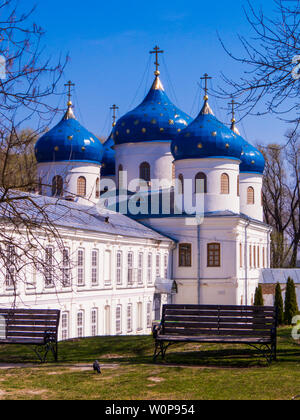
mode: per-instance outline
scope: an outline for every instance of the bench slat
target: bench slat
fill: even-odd
[[[224,335],[245,336],[271,336],[271,335],[270,331],[260,330],[246,330],[218,329],[220,330],[214,329],[189,329],[183,328],[185,329],[168,328],[166,327],[163,334],[160,335],[169,334],[176,334],[188,336],[189,335],[197,335],[201,334],[216,335]]]
[[[46,315],[56,315],[56,316],[61,312],[58,310],[38,309],[2,309],[4,308],[0,309],[0,314],[28,314],[39,315],[37,314]]]
[[[235,323],[215,322],[208,323],[206,322],[194,322],[192,323],[188,322],[182,321],[176,322],[171,322],[165,321],[165,328],[178,328],[180,327],[189,329],[190,328],[216,328],[216,329],[220,328],[243,329],[249,329],[266,330],[270,331],[272,325],[268,324],[255,324],[257,323],[245,324],[239,323],[233,324]]]

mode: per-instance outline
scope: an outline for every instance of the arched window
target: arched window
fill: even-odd
[[[122,183],[121,174],[123,171],[123,166],[120,164],[118,168],[118,186],[120,190],[120,187]]]
[[[228,194],[230,193],[229,184],[229,178],[228,174],[224,173],[221,176],[221,194]]]
[[[58,175],[59,176],[55,176],[52,181],[52,196],[54,197],[58,197],[62,196],[63,192],[63,181],[62,177]]]
[[[95,197],[98,198],[100,197],[100,178],[97,178],[96,182],[96,186]]]
[[[248,187],[247,192],[247,204],[254,204],[254,188],[252,187]]]
[[[151,178],[150,169],[150,164],[146,162],[143,162],[140,166],[140,179],[141,179],[147,182],[150,182]]]
[[[237,180],[237,195],[239,198],[240,194],[240,188],[239,184],[240,178],[238,175]]]
[[[81,197],[85,197],[86,195],[86,178],[82,176],[78,178],[77,183],[77,195]]]
[[[207,193],[207,178],[205,173],[200,172],[200,173],[197,174],[195,178],[195,192],[198,193]],[[199,180],[204,182],[200,183],[197,182]],[[197,185],[199,184],[199,186],[197,189]]]
[[[178,179],[178,180],[180,183],[178,187],[178,193],[182,193],[183,195],[184,191],[184,178],[182,174],[179,174]]]

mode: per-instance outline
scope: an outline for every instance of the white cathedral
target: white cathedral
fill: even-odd
[[[62,251],[63,281],[58,284],[53,280],[51,269],[44,275],[37,275],[34,269],[25,273],[26,282],[20,285],[17,295],[17,306],[61,310],[59,339],[100,335],[147,334],[151,332],[152,322],[160,317],[161,305],[166,302],[183,303],[252,305],[261,270],[270,266],[270,227],[263,222],[262,189],[264,158],[258,150],[240,136],[233,115],[231,127],[225,125],[216,118],[209,104],[206,90],[202,109],[194,120],[174,105],[165,93],[156,61],[155,77],[149,92],[141,104],[114,123],[112,132],[104,145],[76,120],[70,99],[63,119],[38,140],[35,147],[40,187],[35,199],[44,200],[58,212],[61,201],[69,211],[56,218],[56,225],[64,243],[63,251],[55,249],[55,243],[48,237],[45,252],[50,264],[53,255]],[[177,212],[175,194],[178,187],[183,202],[186,194],[195,196],[198,192],[203,199],[201,222],[195,223],[195,215],[187,211]],[[99,207],[99,200],[114,188],[117,193],[115,210]],[[15,293],[5,281],[1,293],[1,306],[13,304]],[[151,205],[154,197],[161,199],[166,192],[172,197],[168,212]],[[147,211],[124,212],[119,209],[135,197],[136,210],[146,202]],[[120,191],[126,191],[127,199],[122,200]]]

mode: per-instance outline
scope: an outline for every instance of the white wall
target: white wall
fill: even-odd
[[[146,162],[150,164],[151,170],[151,179],[166,180],[165,187],[171,186],[173,181],[172,178],[172,167],[173,157],[170,150],[171,141],[152,141],[154,142],[132,143],[128,143],[115,146],[116,156],[116,177],[118,180],[118,171],[119,165],[123,165],[123,171],[127,172],[128,183],[132,180],[140,178],[139,168],[141,163]]]
[[[154,317],[153,306],[156,276],[165,277],[165,268],[169,269],[169,256],[171,241],[167,240],[159,243],[154,240],[143,238],[135,238],[81,231],[60,231],[64,239],[64,247],[70,249],[71,262],[70,268],[72,283],[71,287],[63,287],[60,274],[61,249],[57,251],[55,242],[44,242],[44,246],[51,245],[56,249],[55,255],[56,261],[53,287],[46,287],[43,273],[37,273],[31,266],[27,266],[23,277],[28,283],[23,282],[18,285],[17,296],[17,306],[22,307],[46,309],[58,309],[69,314],[68,338],[78,337],[77,315],[79,311],[84,311],[84,336],[92,336],[91,315],[91,310],[96,307],[98,311],[98,319],[96,335],[103,335],[107,333],[105,326],[105,307],[110,306],[110,335],[116,335],[116,305],[122,305],[121,331],[117,334],[150,334]],[[6,288],[2,277],[0,292],[1,306],[10,307],[14,301],[14,291]],[[85,282],[84,286],[78,286],[78,280],[77,253],[78,249],[84,249],[85,253],[84,264],[84,274]],[[92,252],[96,248],[99,254],[98,267],[98,284],[93,285],[91,280]],[[117,286],[116,263],[116,255],[119,250],[123,252],[122,265],[122,284]],[[133,252],[133,285],[128,285],[128,268],[127,264],[128,252]],[[138,285],[138,253],[143,253],[144,261],[142,268],[142,283]],[[127,307],[130,302],[133,306],[132,323],[132,331],[127,330]],[[108,270],[104,260],[106,251],[111,251],[110,268],[110,279],[103,274]],[[137,304],[142,303],[142,324],[140,330],[137,320]],[[150,252],[152,256],[151,276],[149,282],[148,275],[147,257]],[[156,271],[156,257],[159,253],[160,257],[160,273]],[[147,323],[147,303],[151,303],[151,311],[149,323]],[[62,322],[60,322],[59,333],[59,339],[62,339]],[[167,267],[164,266],[164,255],[167,255]],[[105,279],[111,281],[105,283]]]
[[[91,163],[77,162],[70,162],[44,163],[38,164],[37,173],[38,179],[41,179],[43,184],[42,195],[52,196],[52,179],[59,174],[64,180],[64,196],[68,196],[68,192],[79,204],[93,205],[100,199],[96,197],[96,181],[98,177],[100,180],[100,165]],[[86,179],[86,198],[77,197],[77,181],[80,176],[84,176]]]
[[[207,212],[229,210],[239,214],[240,210],[240,199],[237,193],[237,184],[239,173],[239,167],[240,161],[225,159],[208,158],[210,159],[187,159],[175,161],[175,175],[177,180],[180,174],[182,174],[185,180],[192,180],[193,188],[195,191],[195,176],[200,172],[205,173],[207,178],[207,192],[204,197],[204,211]],[[228,174],[229,178],[229,194],[221,194],[221,175],[224,173]],[[186,191],[186,186],[184,191]]]
[[[262,194],[262,190],[263,176],[258,174],[248,173],[240,173],[240,211],[250,217],[259,221],[263,221],[263,210],[261,194]],[[247,191],[250,186],[254,189],[254,204],[247,204]]]

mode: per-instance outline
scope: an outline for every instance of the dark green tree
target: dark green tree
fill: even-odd
[[[296,294],[295,285],[293,280],[289,277],[287,281],[285,299],[284,321],[287,325],[291,325],[292,322],[292,318],[298,313],[298,308]]]
[[[278,310],[278,324],[281,325],[284,323],[284,314],[283,301],[281,289],[279,282],[277,282],[275,290],[275,303],[274,303]]]
[[[264,305],[262,289],[261,285],[258,285],[258,286],[255,291],[254,307],[255,306],[262,306]]]

